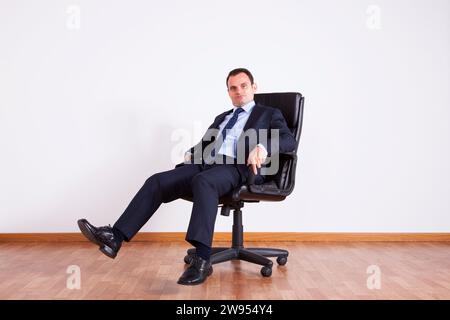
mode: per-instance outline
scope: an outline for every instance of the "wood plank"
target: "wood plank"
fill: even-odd
[[[198,286],[182,286],[175,283],[185,268],[183,260],[188,244],[181,242],[132,242],[124,244],[116,259],[112,260],[102,254],[94,244],[83,242],[16,242],[0,243],[0,299],[220,299],[233,300],[242,299],[450,299],[450,243],[446,242],[263,242],[251,244],[255,247],[275,247],[286,248],[290,253],[286,266],[277,266],[275,262],[271,278],[265,278],[260,275],[260,266],[241,261],[232,261],[214,265],[214,272],[205,283]],[[371,289],[367,288],[367,268],[372,265],[379,266],[381,289]],[[80,267],[80,290],[67,288],[67,268],[74,265]],[[216,242],[215,246],[228,246],[223,242]]]

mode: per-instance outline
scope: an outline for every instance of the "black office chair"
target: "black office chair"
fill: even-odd
[[[304,101],[304,97],[299,93],[289,93],[273,93],[255,94],[255,102],[265,105],[275,107],[281,110],[286,120],[288,126],[291,130],[297,142],[297,146],[293,152],[280,154],[279,160],[280,164],[278,172],[267,181],[262,184],[254,184],[254,177],[251,172],[247,184],[240,186],[218,200],[221,207],[221,215],[229,216],[230,210],[234,210],[232,234],[232,247],[212,247],[211,263],[214,264],[231,260],[243,260],[263,266],[261,270],[261,274],[266,277],[271,276],[273,262],[265,257],[277,257],[277,263],[285,266],[289,252],[287,250],[270,248],[244,248],[243,241],[242,208],[245,202],[276,201],[283,201],[293,190],[295,182],[295,177],[297,158],[296,154],[301,133]],[[189,264],[196,249],[192,248],[187,250],[187,254],[184,258],[185,263]],[[191,200],[186,197],[185,200]]]

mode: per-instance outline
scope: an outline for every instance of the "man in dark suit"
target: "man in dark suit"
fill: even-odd
[[[100,247],[101,251],[109,257],[115,258],[124,240],[129,242],[151,217],[160,205],[184,197],[191,197],[193,201],[192,211],[186,236],[186,240],[196,248],[196,253],[190,265],[178,280],[178,284],[191,285],[203,283],[213,270],[210,262],[211,248],[219,198],[245,182],[253,172],[260,184],[265,178],[257,173],[268,157],[279,152],[287,152],[295,150],[296,142],[281,112],[276,108],[255,104],[254,97],[257,87],[252,75],[247,69],[239,68],[231,71],[226,80],[228,92],[234,108],[217,116],[200,142],[185,153],[185,161],[171,170],[154,174],[148,178],[113,227],[107,226],[95,227],[85,219],[78,220],[78,225],[83,234],[91,241]]]

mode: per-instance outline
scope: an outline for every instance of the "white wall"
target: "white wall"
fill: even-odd
[[[292,196],[282,203],[247,204],[243,223],[248,231],[340,232],[450,232],[450,109],[449,84],[450,30],[449,26],[450,4],[448,0],[414,0],[228,1],[114,1],[0,0],[0,232],[76,232],[76,219],[86,217],[95,225],[113,224],[148,177],[155,172],[171,169],[182,157],[178,152],[196,142],[216,115],[231,107],[225,86],[226,73],[234,67],[248,67],[254,74],[260,92],[299,91],[306,96],[304,120],[296,187]],[[179,200],[162,206],[142,231],[186,231],[192,204]],[[215,231],[230,231],[232,219],[219,216]],[[184,133],[181,148],[176,136]]]

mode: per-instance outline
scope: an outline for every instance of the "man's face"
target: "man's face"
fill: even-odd
[[[242,106],[254,99],[254,94],[256,91],[257,87],[255,83],[252,85],[248,76],[244,73],[240,73],[234,76],[230,76],[228,80],[228,93],[232,101],[232,104],[237,107]]]

